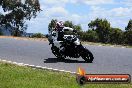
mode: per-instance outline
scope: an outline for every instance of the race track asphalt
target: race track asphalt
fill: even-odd
[[[61,61],[54,56],[51,51],[50,46],[47,41],[34,41],[22,40],[18,40],[11,38],[0,38],[0,59],[1,59],[18,62],[18,63],[22,63],[34,65],[47,67],[61,70],[65,70],[75,72],[77,72],[78,67],[81,67],[85,69],[88,74],[97,74],[95,73],[104,74],[106,73],[111,74],[111,73],[118,74],[131,74],[132,76],[132,48],[126,48],[116,47],[104,46],[86,45],[85,45],[93,54],[95,59],[94,59],[93,63],[85,63],[83,59],[81,58],[68,58],[65,60]]]

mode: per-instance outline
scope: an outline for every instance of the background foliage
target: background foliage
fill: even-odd
[[[20,36],[27,28],[27,25],[25,25],[25,21],[27,20],[31,20],[29,19],[34,18],[38,15],[36,15],[39,10],[40,12],[40,5],[38,0],[0,0],[0,5],[5,13],[4,14],[0,13],[0,26],[4,27],[8,28],[6,27],[10,28],[10,29],[12,33],[12,35],[16,36]]]
[[[83,30],[80,24],[76,25],[71,21],[65,21],[64,24],[65,26],[70,27],[77,30],[78,31],[78,35],[79,35],[82,41],[97,42],[105,43],[118,44],[127,44],[132,45],[132,20],[130,19],[127,26],[124,31],[119,28],[115,28],[111,27],[110,21],[109,23],[107,19],[102,19],[98,18],[94,20],[93,20],[89,23],[88,24],[88,29],[87,31],[83,31]],[[55,23],[57,20],[52,19],[48,26],[49,30],[53,30],[54,26],[55,26]]]

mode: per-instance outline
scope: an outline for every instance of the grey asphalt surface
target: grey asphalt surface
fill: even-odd
[[[128,74],[132,75],[132,48],[110,47],[108,46],[99,46],[89,45],[85,45],[93,54],[95,59],[94,59],[93,63],[85,63],[83,59],[81,58],[75,59],[77,58],[71,58],[73,59],[67,58],[66,60],[62,61],[58,60],[52,53],[50,47],[52,46],[49,46],[47,41],[34,41],[22,40],[18,40],[11,38],[0,38],[0,59],[8,60],[17,62],[22,63],[33,65],[45,66],[51,68],[62,70],[72,71],[73,72],[77,72],[78,67],[83,67],[86,71],[89,74],[93,74],[98,73],[103,74],[107,73],[109,74],[113,73],[118,74]]]

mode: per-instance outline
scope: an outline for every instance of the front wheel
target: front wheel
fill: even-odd
[[[64,55],[63,55],[60,53],[58,48],[54,46],[51,47],[52,52],[57,58],[61,59],[65,59]]]
[[[93,55],[88,49],[84,48],[83,48],[81,53],[81,57],[87,62],[92,63],[93,59],[94,59]]]

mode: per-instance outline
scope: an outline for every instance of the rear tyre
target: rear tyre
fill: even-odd
[[[92,63],[94,58],[93,55],[88,49],[84,48],[82,51],[81,56],[86,62],[91,63]]]

